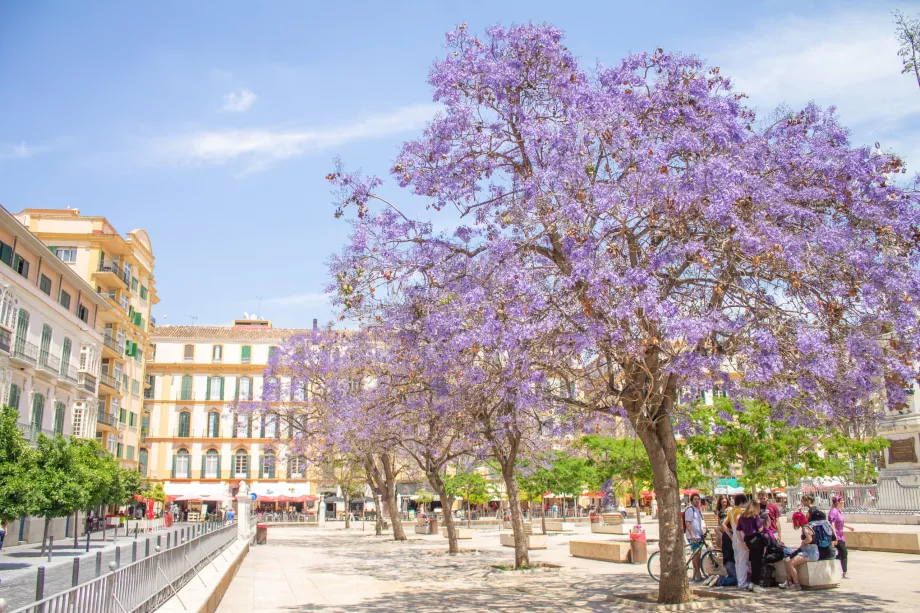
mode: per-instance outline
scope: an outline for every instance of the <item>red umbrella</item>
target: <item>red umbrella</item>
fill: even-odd
[[[603,492],[599,491],[591,491],[582,495],[583,497],[594,498],[602,498],[606,495]]]

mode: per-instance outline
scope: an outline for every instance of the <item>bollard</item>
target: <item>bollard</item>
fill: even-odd
[[[136,524],[135,529],[135,540],[137,540],[138,536],[138,527]]]
[[[135,541],[132,545],[132,563],[137,561],[137,542]]]
[[[115,552],[115,559],[114,563],[116,567],[120,567],[121,551],[121,547],[117,545]]]
[[[102,562],[102,551],[98,551],[96,557],[96,566],[95,564],[96,575],[97,579],[101,574]]]
[[[156,540],[156,546],[159,548],[161,545],[161,535],[157,535]]]
[[[166,540],[165,549],[167,550],[170,548],[171,534],[167,534],[166,536]]]
[[[79,576],[80,558],[75,556],[73,563],[72,576],[72,587],[76,587],[79,583]]]
[[[88,530],[86,533],[86,552],[89,552],[90,548],[90,533]]]
[[[49,543],[47,559],[48,562],[51,562],[52,558],[53,549],[54,543],[54,539],[53,535],[49,537]]]
[[[35,600],[38,601],[42,599],[43,597],[45,578],[45,567],[41,565],[38,569],[36,584]]]
[[[149,538],[145,540],[145,551],[144,558],[149,557],[150,553],[150,540]]]

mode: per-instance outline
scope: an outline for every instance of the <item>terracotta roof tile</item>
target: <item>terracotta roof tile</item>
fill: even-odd
[[[162,339],[197,339],[208,340],[212,339],[227,340],[272,340],[281,339],[298,334],[309,334],[312,330],[308,328],[279,328],[257,327],[207,326],[187,326],[167,325],[156,327],[150,336],[151,341],[155,342]]]

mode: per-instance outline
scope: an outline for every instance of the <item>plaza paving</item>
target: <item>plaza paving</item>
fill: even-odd
[[[513,562],[513,550],[498,546],[498,530],[477,530],[472,540],[460,541],[465,554],[447,556],[444,537],[410,535],[411,541],[400,543],[358,529],[282,527],[269,528],[269,544],[252,548],[220,605],[218,613],[308,612],[323,613],[411,611],[415,613],[469,613],[485,611],[590,612],[638,610],[606,601],[607,594],[654,589],[643,565],[623,565],[573,558],[567,553],[570,538],[604,540],[609,535],[591,535],[587,526],[577,528],[575,535],[550,535],[548,550],[531,552],[531,561],[560,565],[559,569],[508,573],[491,567]],[[851,577],[835,590],[789,593],[776,589],[755,596],[756,604],[723,609],[773,613],[788,610],[823,612],[890,612],[920,611],[920,556],[856,551],[850,553]],[[652,524],[649,531],[654,537],[658,527]]]

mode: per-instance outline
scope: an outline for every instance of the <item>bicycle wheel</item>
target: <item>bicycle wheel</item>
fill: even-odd
[[[704,577],[709,577],[713,575],[723,575],[724,565],[721,551],[714,550],[710,550],[704,554],[701,561],[701,569]]]
[[[647,569],[650,576],[656,582],[660,580],[660,552],[656,551],[649,558],[647,564]]]

